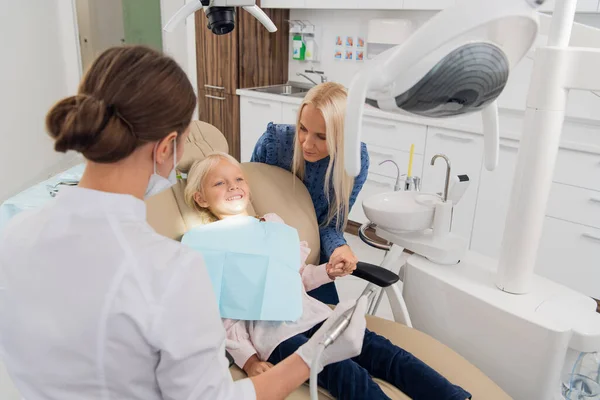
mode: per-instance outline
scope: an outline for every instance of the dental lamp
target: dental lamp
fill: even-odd
[[[545,0],[461,0],[460,4],[441,11],[414,33],[407,41],[380,54],[355,75],[349,89],[347,110],[345,122],[345,138],[346,170],[352,176],[357,176],[360,171],[360,132],[365,99],[367,104],[385,111],[429,118],[446,118],[482,111],[484,132],[485,164],[488,170],[494,170],[498,161],[499,133],[497,100],[506,85],[510,72],[527,53],[534,43],[538,32],[538,23],[536,9]]]
[[[186,4],[177,11],[165,25],[164,30],[171,33],[180,23],[199,9],[203,8],[208,20],[208,27],[215,35],[222,35],[230,33],[235,27],[235,7],[241,7],[257,19],[270,32],[276,32],[277,28],[271,20],[256,4],[255,0],[194,0]]]

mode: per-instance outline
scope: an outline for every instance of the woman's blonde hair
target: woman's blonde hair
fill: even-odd
[[[333,219],[337,217],[337,230],[344,230],[348,221],[350,195],[354,184],[354,179],[347,174],[344,168],[344,122],[346,109],[347,91],[342,85],[332,82],[328,82],[313,87],[306,95],[299,109],[297,117],[294,153],[292,164],[292,173],[303,181],[305,170],[305,162],[301,145],[299,139],[300,118],[304,107],[309,103],[321,112],[325,122],[326,130],[326,142],[330,158],[325,177],[324,190],[329,206],[328,220],[322,225],[329,225]],[[333,190],[333,198],[330,197]]]
[[[219,219],[207,208],[201,207],[195,200],[194,196],[198,192],[203,193],[203,185],[206,177],[210,172],[220,161],[225,160],[236,166],[240,167],[240,163],[235,158],[228,154],[221,152],[215,152],[208,155],[205,159],[195,162],[190,169],[188,173],[186,186],[184,192],[184,198],[187,205],[199,212],[203,223],[208,223],[217,221]]]

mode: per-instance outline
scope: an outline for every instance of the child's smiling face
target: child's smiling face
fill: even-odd
[[[250,191],[244,175],[240,167],[226,160],[222,159],[218,164],[209,171],[204,180],[200,191],[196,192],[194,199],[201,207],[208,208],[217,218],[221,219],[232,216],[245,214],[248,206]]]

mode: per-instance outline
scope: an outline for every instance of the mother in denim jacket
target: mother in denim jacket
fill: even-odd
[[[331,82],[314,86],[306,95],[299,109],[296,125],[269,124],[266,131],[257,142],[251,160],[276,166],[289,170],[303,181],[312,198],[320,228],[321,249],[320,262],[327,263],[328,270],[341,269],[348,274],[354,270],[358,261],[354,253],[345,240],[343,234],[348,221],[348,215],[367,177],[369,164],[369,159],[366,145],[362,142],[361,153],[361,170],[359,176],[355,178],[349,176],[344,170],[344,123],[347,94],[344,86]],[[339,298],[333,282],[312,291],[310,295],[327,304],[338,304]]]

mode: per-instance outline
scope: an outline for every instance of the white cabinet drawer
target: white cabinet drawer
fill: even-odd
[[[556,166],[554,176],[554,181],[560,183],[600,191],[600,154],[589,153],[561,148],[558,153]]]
[[[305,8],[305,0],[261,0],[261,8]]]
[[[470,240],[474,217],[483,152],[483,136],[464,132],[431,127],[428,127],[427,144],[423,168],[422,191],[427,192],[442,192],[444,188],[446,172],[446,163],[439,158],[434,166],[430,166],[430,161],[434,155],[439,153],[447,155],[452,165],[451,175],[467,174],[470,179],[470,184],[460,203],[455,206],[452,225],[453,232]]]
[[[419,125],[365,116],[362,125],[362,141],[369,145],[371,144],[382,147],[408,151],[410,148],[411,144],[415,144],[415,152],[418,154],[424,154],[427,129],[426,125]]]
[[[550,195],[546,214],[552,217],[584,225],[600,228],[600,192],[597,192],[561,184],[554,183]]]
[[[379,164],[386,160],[393,160],[398,166],[400,171],[400,175],[407,174],[410,155],[410,153],[372,145],[367,145],[370,162],[369,172],[396,179],[398,173],[395,166],[391,163]],[[413,158],[413,175],[422,177],[423,156],[421,155],[415,154]]]
[[[246,162],[250,161],[252,153],[257,141],[265,131],[269,122],[280,123],[282,114],[282,104],[281,102],[258,99],[242,96],[240,100],[240,140],[241,162]]]
[[[297,117],[300,106],[300,104],[296,104],[282,103],[282,118],[281,123],[285,124],[289,124],[296,125],[297,121]]]
[[[538,253],[538,259],[536,265],[536,273],[594,298],[600,298],[600,230],[547,217],[545,221],[544,232]]]
[[[363,211],[362,202],[371,196],[381,193],[392,192],[395,184],[395,179],[378,175],[371,173],[369,173],[368,177],[363,186],[350,213],[349,218],[351,220],[362,224],[368,221]]]
[[[305,7],[311,9],[354,9],[358,8],[359,0],[305,0]]]
[[[404,0],[404,9],[417,10],[442,10],[451,6],[455,5],[455,0]]]
[[[369,0],[367,1],[359,1],[358,8],[361,9],[367,9],[376,10],[380,9],[389,10],[399,10],[404,8],[404,3],[403,5],[404,0]]]

